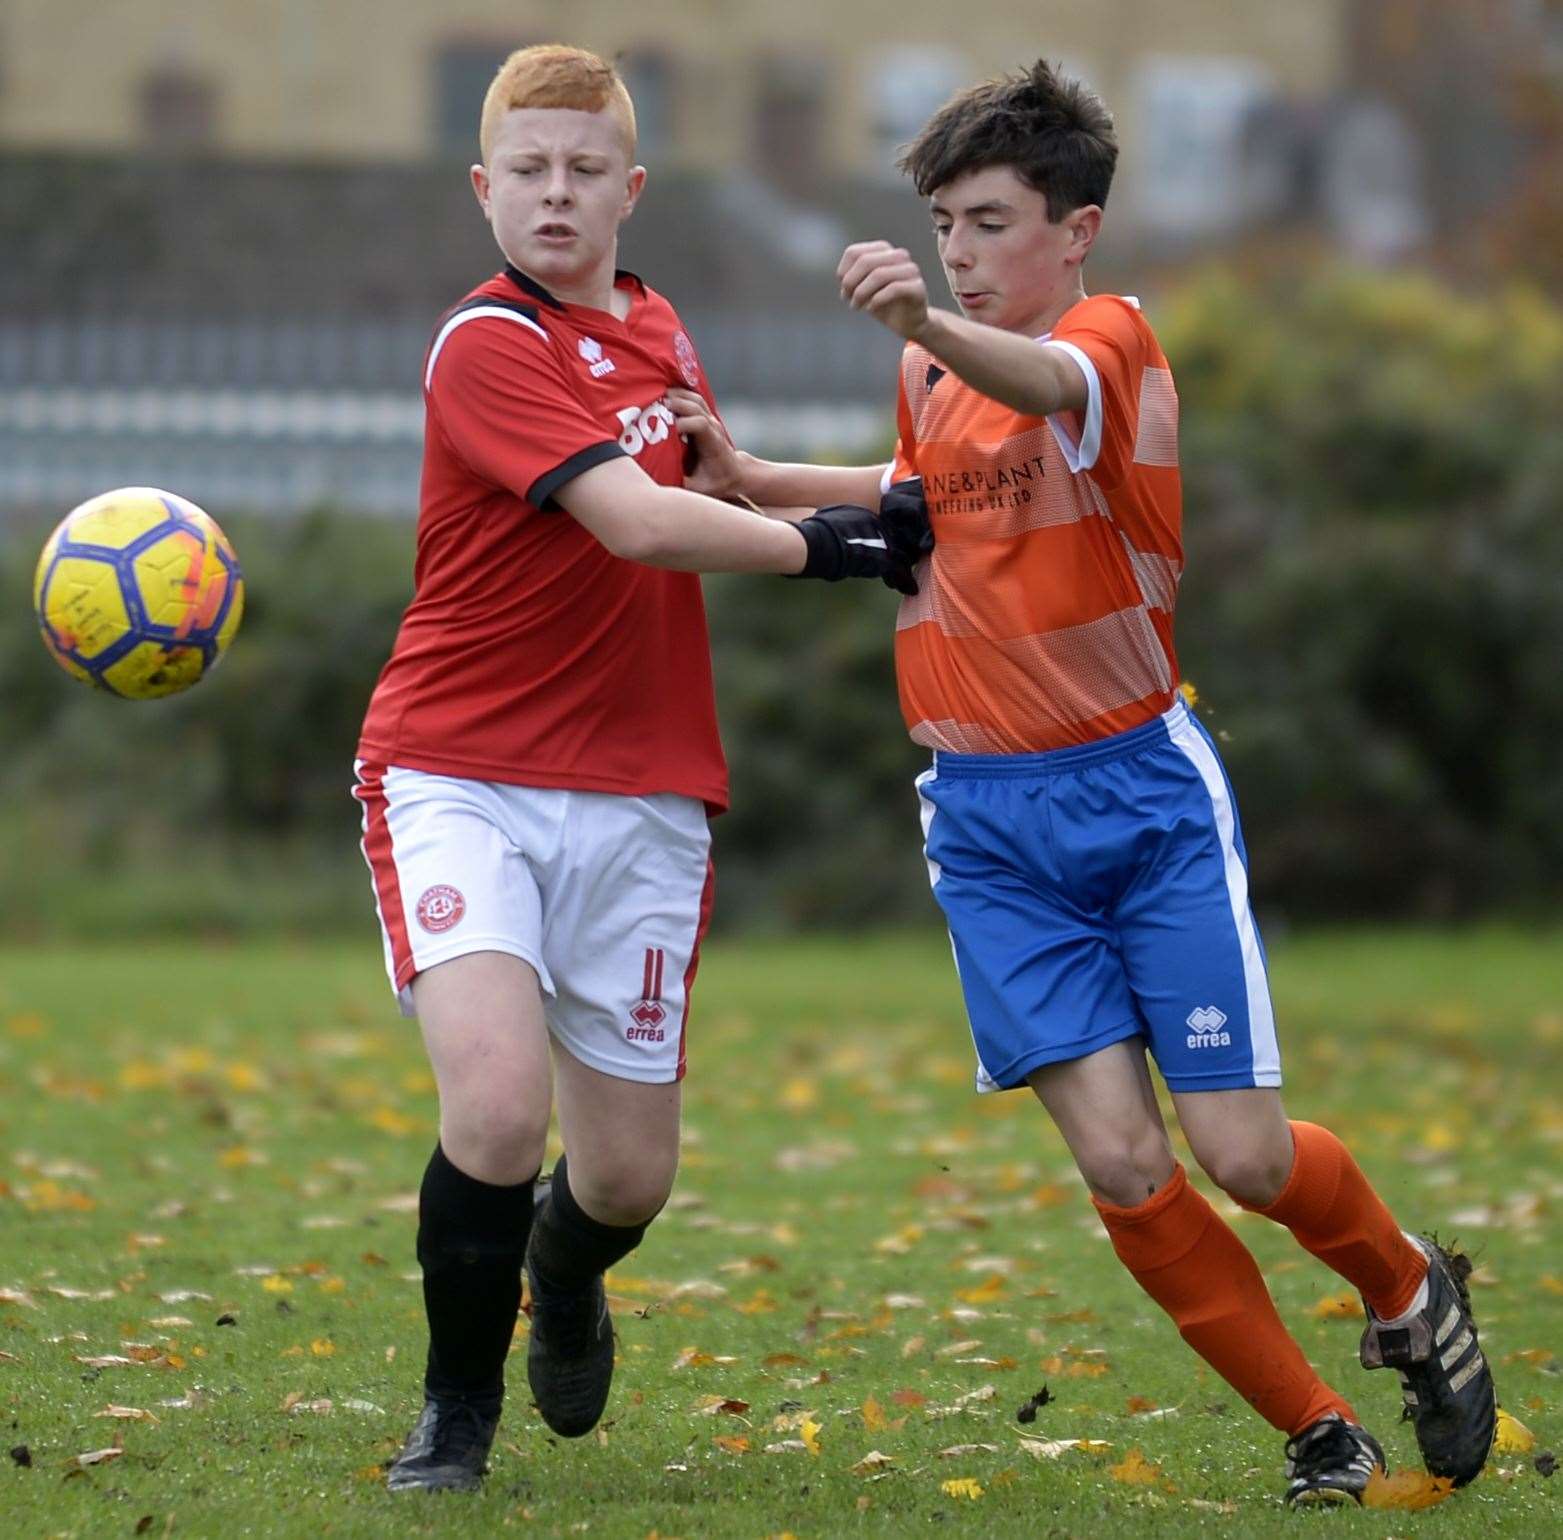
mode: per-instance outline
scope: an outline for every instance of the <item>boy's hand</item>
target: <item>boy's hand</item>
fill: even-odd
[[[875,514],[867,508],[846,504],[823,507],[795,526],[803,536],[808,550],[803,567],[795,576],[835,581],[850,577],[879,578],[898,592],[913,596],[918,590],[909,565],[889,544]]]
[[[904,338],[914,341],[928,321],[928,295],[918,266],[906,250],[893,247],[884,241],[858,242],[848,246],[838,266],[841,296],[853,308],[865,312]]]
[[[879,521],[890,549],[911,569],[932,551],[935,543],[925,502],[922,477],[911,477],[892,484],[880,500]]]
[[[679,387],[669,389],[666,400],[675,417],[676,429],[685,441],[684,484],[687,489],[721,499],[730,499],[742,493],[741,466],[736,449],[724,425],[699,393]]]

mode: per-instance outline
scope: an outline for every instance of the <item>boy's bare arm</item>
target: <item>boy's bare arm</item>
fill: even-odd
[[[885,467],[880,465],[850,467],[771,462],[740,452],[739,457],[744,466],[744,492],[766,508],[779,508],[790,514],[792,505],[801,504],[807,508],[836,503],[849,503],[872,508],[877,506]]]
[[[631,560],[685,571],[798,573],[804,565],[807,547],[799,532],[787,525],[696,492],[659,485],[628,457],[617,457],[583,472],[559,488],[554,498],[613,554]]]
[[[675,414],[677,428],[695,450],[696,464],[686,478],[687,488],[720,498],[744,497],[775,516],[797,520],[819,506],[844,503],[877,507],[884,465],[847,467],[769,462],[738,450],[703,398],[696,392],[675,388],[668,392],[668,402]]]
[[[1088,397],[1087,381],[1078,363],[1060,347],[1040,347],[1035,340],[937,309],[929,311],[915,339],[980,394],[1032,416],[1044,416],[1059,412],[1085,410]]]
[[[1036,340],[930,307],[921,271],[907,252],[880,240],[849,245],[838,268],[842,297],[855,309],[860,309],[903,337],[918,342],[976,391],[1028,415],[1043,416],[1062,411],[1085,410],[1088,386],[1079,365],[1060,348],[1038,347]]]
[[[847,578],[880,578],[899,592],[913,595],[918,591],[908,555],[888,541],[875,513],[863,506],[835,505],[821,508],[796,523],[781,521],[684,489],[659,485],[628,457],[615,457],[580,473],[557,489],[553,497],[615,556],[657,567],[694,572],[770,573],[837,581]]]

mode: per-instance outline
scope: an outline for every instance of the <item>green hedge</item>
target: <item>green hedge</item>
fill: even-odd
[[[1542,907],[1563,894],[1563,442],[1563,313],[1530,293],[1467,298],[1422,280],[1330,273],[1291,289],[1213,272],[1151,307],[1180,384],[1189,566],[1179,611],[1179,654],[1239,791],[1261,909],[1285,917],[1423,916]],[[132,705],[87,692],[56,670],[33,635],[27,593],[42,528],[13,529],[0,546],[0,734],[0,926],[14,934],[63,930],[319,928],[370,924],[348,778],[357,725],[410,588],[411,528],[321,514],[292,522],[220,514],[247,566],[250,609],[235,649],[213,679],[181,699]],[[725,577],[708,583],[724,735],[734,771],[735,810],[718,823],[719,913],[725,925],[782,928],[931,918],[910,781],[923,762],[899,723],[889,654],[894,599],[885,591]]]
[[[1208,721],[1227,732],[1226,758],[1244,810],[1257,896],[1267,907],[1309,916],[1446,915],[1556,903],[1563,890],[1563,484],[1563,311],[1529,291],[1466,297],[1422,279],[1330,273],[1288,292],[1214,274],[1179,294],[1157,320],[1180,383],[1189,567],[1179,609],[1180,660],[1203,696]]]

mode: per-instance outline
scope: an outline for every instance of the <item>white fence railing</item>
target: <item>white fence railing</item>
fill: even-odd
[[[422,426],[418,381],[429,330],[420,322],[197,321],[0,319],[0,509],[64,508],[109,486],[135,484],[163,485],[214,507],[293,512],[323,503],[376,514],[407,514],[416,508]],[[798,317],[713,316],[690,322],[725,416],[742,446],[775,458],[837,458],[873,454],[892,434],[896,340],[861,319],[842,314]]]
[[[0,317],[0,388],[57,387],[300,389],[375,392],[415,388],[435,318],[373,320],[314,318],[206,320]],[[876,324],[842,310],[798,314],[691,313],[685,318],[718,393],[754,399],[845,399],[893,390],[897,341]]]
[[[169,488],[212,508],[289,513],[324,504],[364,513],[407,516],[416,510],[422,438],[422,405],[418,396],[335,392],[38,389],[0,390],[0,510],[66,508],[113,485],[149,484]],[[832,459],[873,455],[891,433],[891,411],[868,405],[734,400],[723,412],[739,444],[769,458]]]

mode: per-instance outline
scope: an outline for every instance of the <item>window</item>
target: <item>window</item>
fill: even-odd
[[[186,150],[203,148],[214,144],[217,134],[218,91],[211,79],[177,64],[157,67],[143,77],[138,94],[140,127],[143,138],[152,147],[165,150]]]
[[[439,50],[434,59],[433,122],[434,148],[439,154],[471,160],[478,156],[480,111],[486,92],[501,64],[523,42],[468,40],[448,44]]]
[[[759,62],[754,123],[754,158],[757,169],[776,185],[800,193],[813,189],[825,169],[826,121],[829,79],[828,64],[822,59],[797,55],[773,55]]]
[[[669,146],[673,133],[672,110],[675,88],[675,68],[665,54],[631,50],[618,59],[616,65],[634,104],[638,139],[638,156],[642,161],[663,154]]]
[[[1134,185],[1134,213],[1158,234],[1199,238],[1227,234],[1275,212],[1286,193],[1290,154],[1287,119],[1266,69],[1243,59],[1188,57],[1147,60],[1138,73],[1136,141],[1141,147]]]
[[[968,81],[969,72],[961,55],[944,47],[896,47],[878,53],[870,68],[869,91],[871,106],[870,128],[874,172],[890,178],[899,178],[895,163],[902,149],[917,136],[933,113]]]
[[[1359,100],[1343,104],[1332,114],[1322,145],[1321,199],[1323,211],[1341,245],[1356,259],[1380,263],[1402,260],[1428,237],[1428,218],[1422,193],[1423,171],[1420,147],[1409,125],[1394,108],[1381,101]]]

